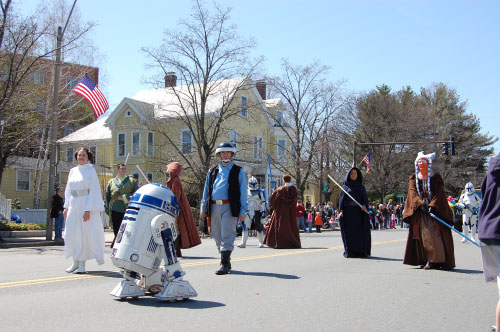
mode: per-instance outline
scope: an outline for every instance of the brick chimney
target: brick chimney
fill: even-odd
[[[174,72],[167,72],[165,76],[165,88],[171,88],[176,86],[176,84],[177,78]]]
[[[260,79],[256,81],[256,88],[258,91],[262,99],[265,100],[267,99],[266,94],[266,83],[264,79]]]

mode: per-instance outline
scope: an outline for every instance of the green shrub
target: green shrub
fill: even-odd
[[[6,223],[2,222],[1,224],[0,222],[0,231],[17,231],[38,230],[43,230],[47,227],[46,226],[45,224],[39,225],[40,224],[20,223],[16,223],[10,222]]]
[[[17,199],[12,200],[11,204],[11,208],[12,210],[21,209],[21,204],[20,200],[16,198]]]

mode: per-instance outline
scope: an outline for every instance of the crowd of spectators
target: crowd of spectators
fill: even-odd
[[[327,227],[328,224],[338,220],[338,211],[334,206],[332,202],[326,202],[315,206],[307,202],[305,207],[300,199],[297,204],[297,224],[298,228],[306,233],[311,233],[313,224],[315,225],[318,233],[319,220],[321,220],[322,224]],[[402,222],[404,204],[394,204],[392,198],[385,204],[377,204],[375,201],[371,202],[368,208],[371,228],[373,230],[394,229],[398,227],[402,228],[406,228],[409,226]]]

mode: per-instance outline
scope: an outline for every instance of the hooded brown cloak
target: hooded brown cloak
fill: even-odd
[[[270,204],[273,211],[271,215],[271,221],[265,236],[264,243],[271,248],[282,249],[301,248],[301,244],[300,240],[299,231],[297,226],[296,215],[297,189],[293,186],[288,186],[284,185],[276,189],[271,195]]]
[[[425,265],[429,258],[427,253],[437,249],[433,247],[424,247],[424,241],[422,241],[421,223],[423,222],[423,218],[432,218],[433,222],[432,226],[435,227],[436,233],[438,238],[433,238],[432,240],[442,242],[445,260],[444,267],[450,269],[455,268],[454,248],[452,235],[450,229],[438,221],[421,211],[420,206],[424,203],[417,191],[417,187],[416,174],[410,175],[408,194],[404,210],[403,221],[410,225],[405,254],[403,263],[410,265]],[[436,173],[431,176],[431,198],[428,206],[432,208],[432,213],[450,225],[453,225],[453,216],[447,201],[444,189],[444,182],[441,176]]]
[[[170,176],[166,186],[171,189],[173,193],[178,199],[181,213],[177,217],[177,223],[181,241],[181,248],[184,249],[190,248],[202,243],[191,211],[189,203],[183,189],[181,181],[179,177],[182,171],[182,165],[176,161],[167,165],[167,170]]]

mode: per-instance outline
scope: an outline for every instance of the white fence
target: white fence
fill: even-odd
[[[17,214],[21,219],[23,223],[42,224],[46,224],[47,213],[47,209],[20,209],[16,210],[12,210],[12,214]],[[108,227],[109,223],[109,217],[103,212],[101,212],[101,216],[104,227]]]
[[[12,200],[10,199],[8,199],[0,193],[0,219],[6,219],[10,221],[11,217],[11,204]]]

